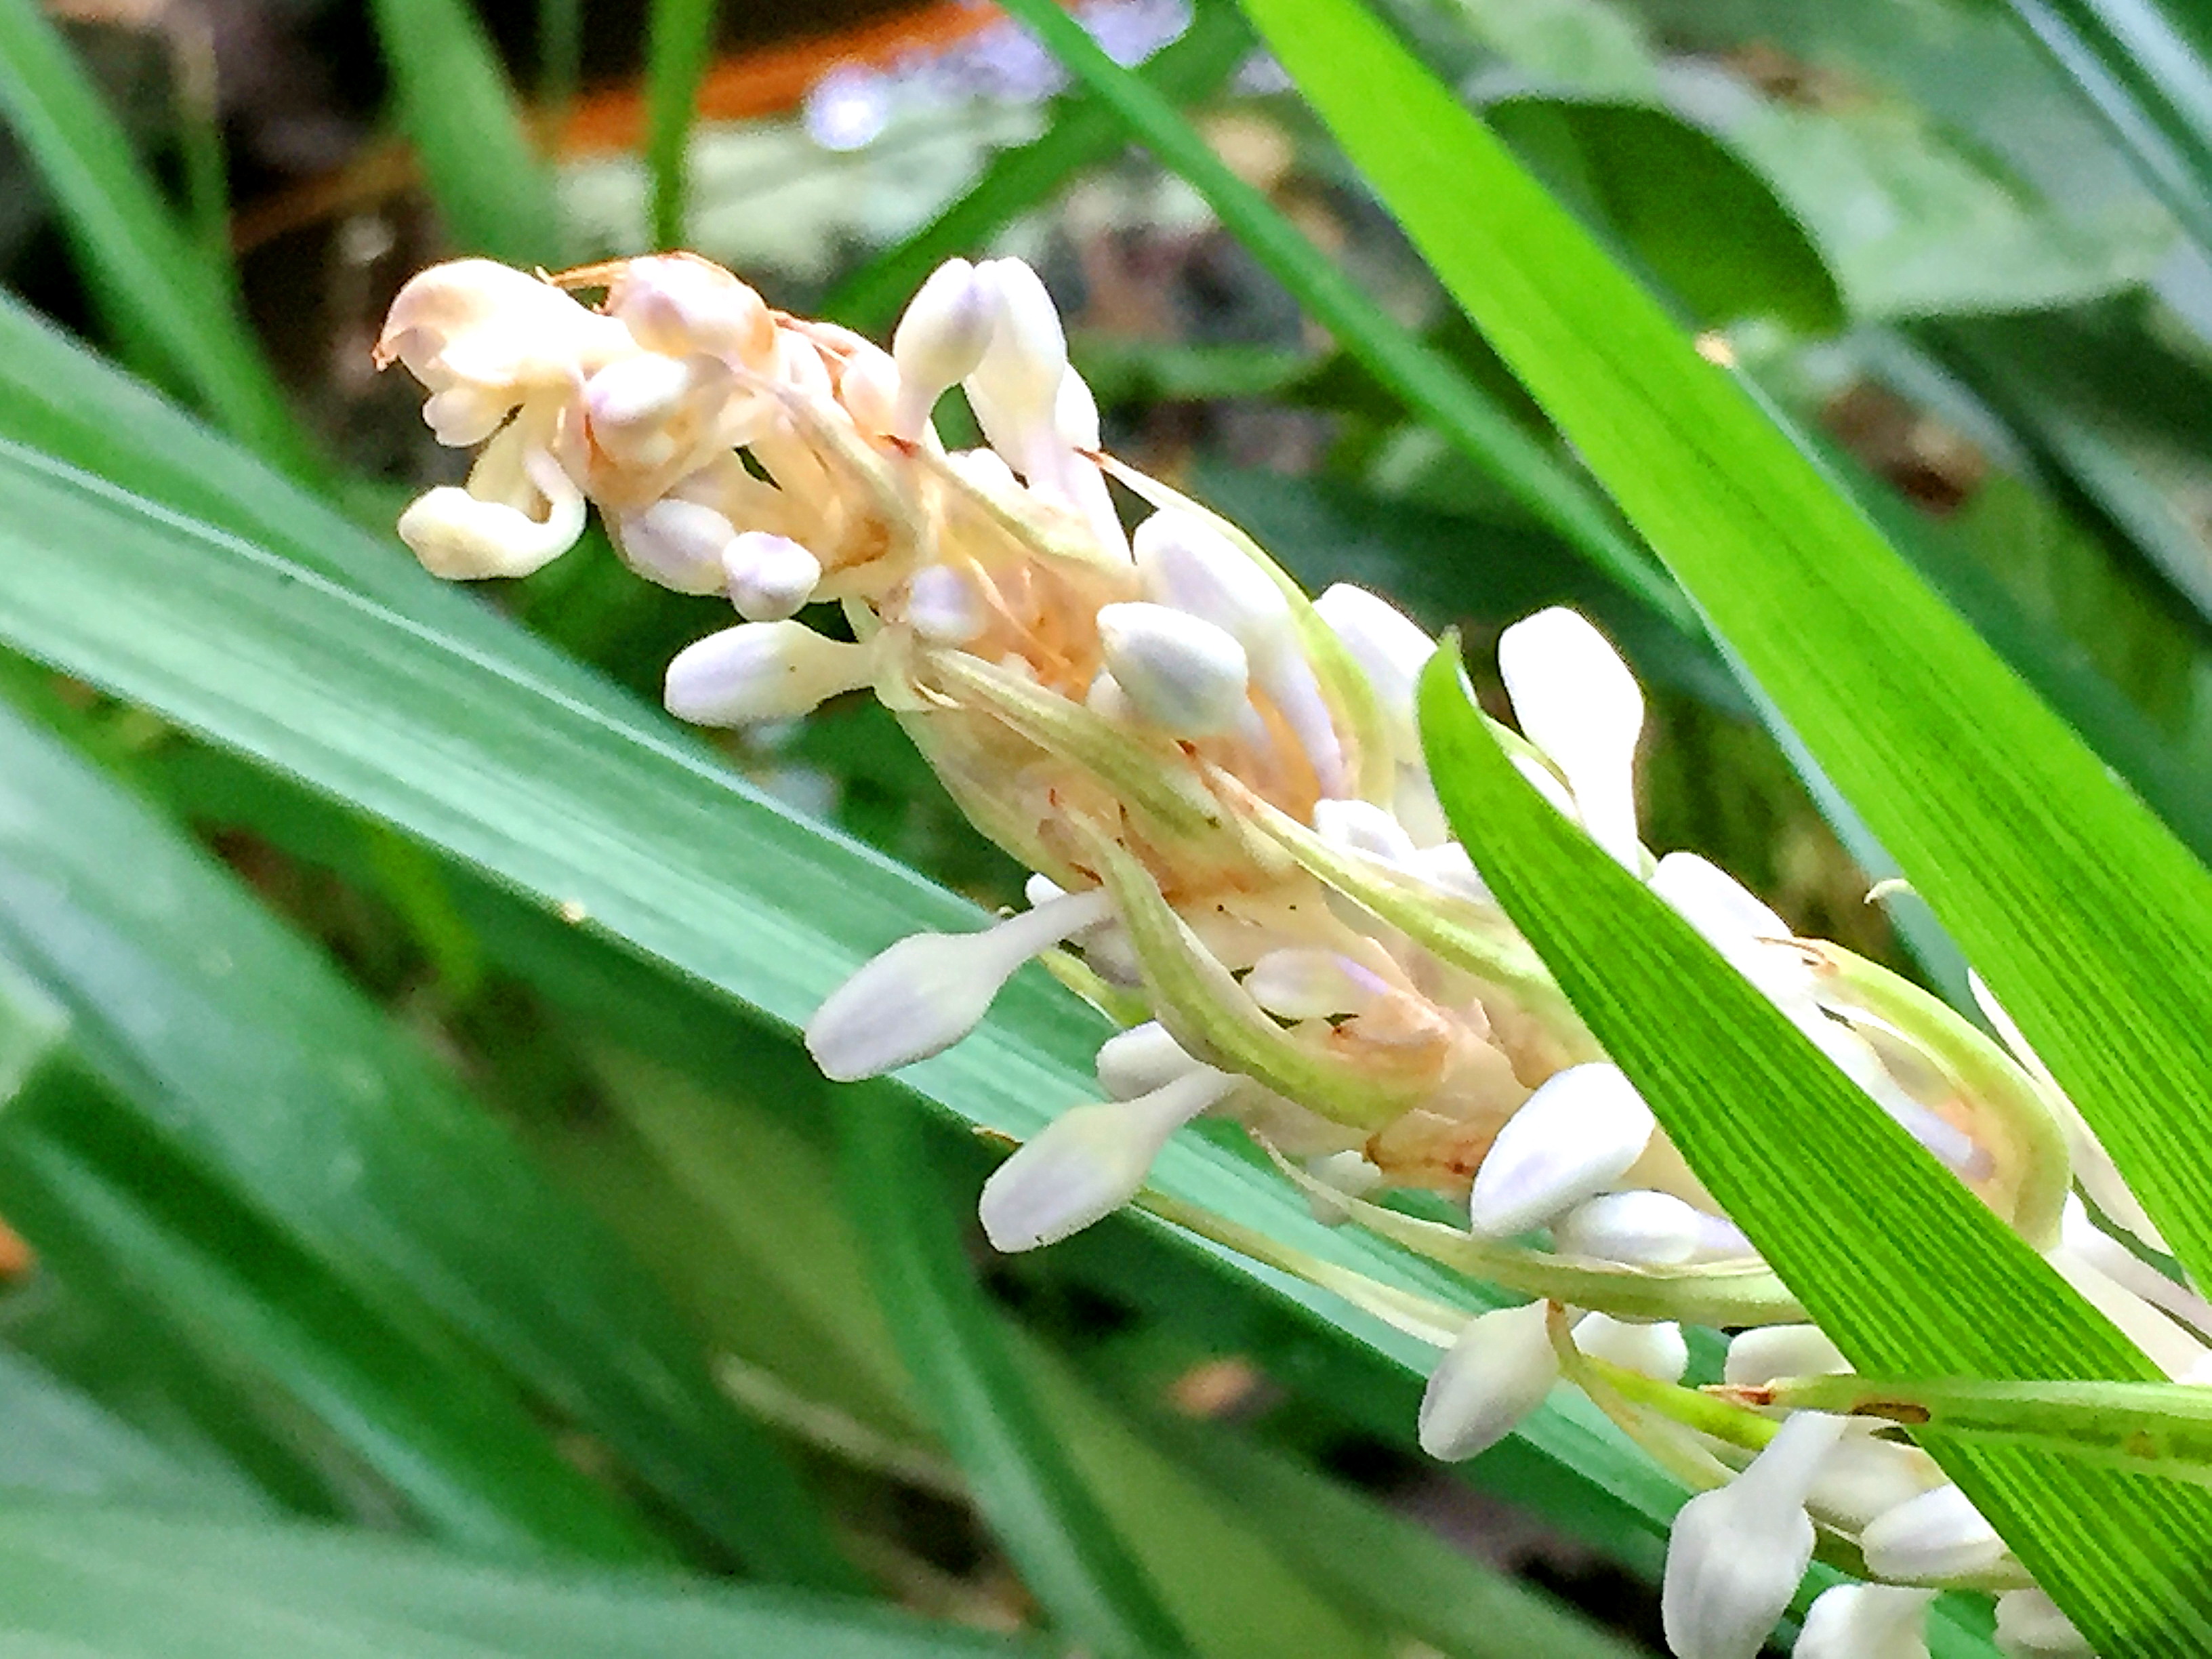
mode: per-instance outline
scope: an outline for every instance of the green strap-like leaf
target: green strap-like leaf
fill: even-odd
[[[2212,252],[2212,68],[2204,58],[2204,42],[2156,0],[2008,0],[2010,6],[2105,123],[2139,176],[2203,251]]]
[[[73,1659],[169,1659],[185,1654],[228,1659],[1041,1659],[1036,1646],[923,1621],[877,1604],[670,1573],[509,1570],[368,1533],[301,1526],[220,1524],[114,1510],[14,1504],[0,1510],[0,1589],[9,1655]]]
[[[186,236],[137,160],[129,141],[68,46],[34,0],[0,0],[0,111],[56,200],[100,289],[126,314],[126,325],[161,354],[219,422],[264,456],[295,474],[312,473],[317,465],[216,267]]]
[[[1455,295],[1565,434],[1989,981],[2127,1173],[2182,1260],[2200,1275],[2212,1268],[2212,878],[1922,582],[1723,370],[1699,358],[1667,317],[1516,165],[1500,143],[1352,0],[1247,0],[1247,10]]]
[[[460,248],[526,268],[560,264],[559,222],[550,173],[533,149],[511,82],[470,0],[373,0],[370,9],[392,82],[400,126],[416,153],[450,240]]]
[[[83,1052],[108,1083],[118,1127],[157,1140],[396,1327],[447,1326],[598,1435],[666,1500],[764,1576],[835,1589],[855,1583],[776,1450],[716,1391],[698,1340],[579,1209],[548,1188],[498,1123],[460,1094],[312,950],[268,916],[235,883],[140,802],[0,709],[0,944],[71,1010]],[[113,1136],[74,1148],[101,1173]]]
[[[893,1090],[866,1085],[841,1091],[848,1200],[856,1231],[869,1249],[878,1303],[932,1416],[999,1539],[1058,1627],[1086,1649],[1115,1659],[1188,1654],[1190,1644],[1094,1496],[1070,1463],[969,1262],[921,1119]]]
[[[1492,737],[1448,650],[1425,672],[1419,697],[1425,747],[1441,799],[1461,841],[1611,1057],[1636,1085],[1695,1173],[1852,1361],[1865,1371],[2008,1378],[2152,1379],[2151,1364],[1838,1071],[1664,903],[1535,793]],[[1942,1444],[1937,1455],[2048,1589],[2109,1655],[2180,1653],[2212,1640],[2212,1569],[2200,1546],[2212,1527],[2212,1492],[2094,1470],[2019,1449]]]
[[[717,9],[715,0],[653,0],[648,14],[646,83],[647,121],[645,158],[650,179],[650,224],[655,246],[662,251],[684,247],[688,241],[688,153],[696,118],[697,94],[713,48]]]

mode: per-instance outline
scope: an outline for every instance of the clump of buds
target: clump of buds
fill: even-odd
[[[1726,1381],[1740,1386],[1842,1364],[1696,1180],[1501,913],[1437,807],[1416,730],[1412,687],[1436,642],[1378,596],[1341,585],[1311,600],[1235,525],[1100,452],[1097,412],[1042,284],[1020,261],[948,262],[918,292],[886,351],[843,329],[781,313],[719,266],[674,253],[538,278],[475,259],[428,270],[398,296],[377,351],[425,385],[425,417],[443,442],[483,449],[465,487],[431,489],[402,516],[400,533],[431,571],[461,579],[526,574],[573,544],[592,501],[634,571],[679,592],[726,594],[740,620],[685,648],[667,669],[668,708],[708,726],[790,720],[841,692],[867,687],[896,715],[975,824],[1034,872],[1028,908],[976,933],[910,937],[865,966],[817,1012],[806,1044],[829,1077],[857,1079],[929,1058],[968,1034],[1016,969],[1039,956],[1124,1026],[1098,1053],[1099,1100],[1073,1106],[1000,1165],[983,1191],[981,1223],[1001,1249],[1048,1245],[1139,1197],[1153,1160],[1182,1126],[1208,1113],[1248,1126],[1329,1221],[1352,1220],[1533,1301],[1475,1319],[1330,1273],[1325,1282],[1445,1348],[1420,1414],[1420,1442],[1439,1457],[1470,1457],[1510,1431],[1565,1376],[1704,1495],[1683,1510],[1667,1581],[1668,1638],[1685,1659],[1753,1654],[1783,1610],[1823,1528],[1858,1545],[1873,1574],[1907,1586],[1961,1582],[2037,1595],[1993,1534],[1918,1449],[1808,1411],[1784,1421],[1679,1386],[1689,1358],[1681,1322],[1737,1328]],[[2066,1206],[2074,1157],[2105,1216],[2141,1215],[2045,1078],[1910,986],[1829,945],[1802,939],[1724,872],[1688,853],[1653,859],[1638,840],[1632,767],[1644,713],[1634,677],[1587,621],[1552,609],[1505,630],[1498,661],[1522,732],[1502,733],[1526,775],[1604,849],[1668,901],[1877,1103],[2178,1374],[2203,1359],[2201,1304],[2161,1313],[2116,1263],[2129,1252]],[[1916,1652],[1921,1591],[1855,1588],[1816,1604],[1805,1638],[1820,1654]],[[930,416],[957,383],[988,447],[945,452]],[[1467,1204],[1468,1225],[1448,1228],[1373,1200],[1410,1188]],[[2043,1601],[2009,1601],[2012,1623],[2053,1653],[2063,1620]],[[815,603],[841,606],[847,639],[799,619]],[[1149,509],[1126,533],[1109,479]],[[1277,1265],[1320,1273],[1287,1248]]]

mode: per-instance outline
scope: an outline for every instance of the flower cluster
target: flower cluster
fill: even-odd
[[[426,419],[444,442],[483,449],[465,487],[431,489],[401,518],[400,533],[431,571],[461,579],[526,574],[574,543],[591,501],[631,569],[680,592],[726,595],[742,619],[685,648],[667,668],[666,707],[693,723],[736,727],[799,716],[836,694],[866,687],[895,713],[975,824],[1034,872],[1027,908],[977,933],[909,937],[866,965],[820,1007],[805,1037],[828,1076],[858,1079],[928,1058],[965,1036],[1018,968],[1040,955],[1123,1027],[1097,1054],[1101,1100],[1069,1109],[1000,1165],[983,1191],[981,1224],[1002,1250],[1049,1244],[1137,1198],[1168,1139],[1201,1114],[1245,1124],[1329,1221],[1356,1221],[1532,1301],[1474,1318],[1332,1273],[1325,1282],[1446,1349],[1422,1404],[1419,1439],[1437,1457],[1470,1457],[1509,1431],[1564,1376],[1697,1490],[1677,1522],[1665,1586],[1668,1640],[1685,1659],[1753,1655],[1795,1592],[1822,1532],[1854,1546],[1875,1583],[1832,1589],[1813,1607],[1798,1651],[1819,1656],[1913,1654],[1932,1585],[2001,1589],[2001,1632],[2017,1653],[2084,1651],[1981,1517],[1922,1451],[1863,1424],[1802,1411],[1784,1419],[1680,1385],[1690,1356],[1682,1323],[1734,1328],[1724,1380],[1741,1388],[1844,1366],[1700,1185],[1499,911],[1437,804],[1416,732],[1412,688],[1436,643],[1381,598],[1341,585],[1310,601],[1244,533],[1200,505],[1100,452],[1097,413],[1043,286],[1019,261],[949,262],[916,294],[886,351],[846,330],[780,313],[719,266],[676,253],[539,278],[477,260],[426,270],[397,297],[379,349],[428,389]],[[2077,1174],[2105,1216],[2148,1237],[2140,1210],[2045,1077],[1908,985],[1829,945],[1802,939],[1722,871],[1686,853],[1654,859],[1640,842],[1632,781],[1643,697],[1629,670],[1585,620],[1553,609],[1506,630],[1498,661],[1521,732],[1501,733],[1532,782],[1680,912],[1923,1146],[2052,1259],[2172,1375],[2202,1364],[2203,1304],[2142,1265],[2069,1196]],[[931,425],[936,402],[959,384],[988,446],[947,453]],[[1468,1224],[1446,1227],[1373,1200],[1412,1188],[1465,1204]],[[846,639],[798,619],[813,604],[841,607]],[[1109,479],[1148,510],[1126,532]],[[1284,1249],[1278,1264],[1322,1276],[1321,1266]]]

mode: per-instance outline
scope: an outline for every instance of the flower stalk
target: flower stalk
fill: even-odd
[[[1100,1099],[1073,1104],[991,1177],[981,1218],[1000,1249],[1042,1248],[1132,1202],[1336,1291],[1445,1351],[1424,1403],[1419,1437],[1438,1456],[1470,1456],[1511,1430],[1561,1378],[1583,1387],[1693,1487],[1668,1559],[1666,1627],[1683,1659],[1753,1653],[1790,1599],[1821,1533],[1911,1583],[2023,1583],[1993,1531],[1957,1507],[1923,1455],[1866,1426],[1867,1388],[1958,1432],[2025,1432],[2123,1455],[2051,1401],[1804,1376],[1841,1364],[1602,1054],[1443,822],[1418,738],[1413,690],[1436,642],[1378,596],[1341,585],[1311,599],[1236,525],[1100,450],[1097,414],[1043,284],[1018,260],[950,261],[923,285],[885,349],[846,330],[775,310],[727,270],[670,253],[539,278],[477,259],[434,267],[401,290],[376,350],[423,384],[426,420],[442,442],[479,451],[465,485],[429,490],[400,519],[400,533],[429,570],[460,580],[525,574],[566,552],[595,504],[630,569],[677,592],[724,595],[736,617],[670,663],[664,699],[679,719],[738,728],[800,716],[827,699],[866,689],[892,711],[976,828],[1035,872],[1030,908],[975,933],[909,938],[859,969],[810,1022],[807,1046],[827,1076],[857,1080],[927,1059],[966,1036],[1019,967],[1039,957],[1124,1029],[1099,1052]],[[1499,730],[1517,767],[1604,851],[1674,908],[1911,1137],[2180,1376],[2205,1367],[2192,1289],[2146,1285],[2147,1267],[2069,1200],[2079,1158],[2100,1212],[2128,1225],[2141,1213],[2032,1055],[2000,1048],[1941,1004],[1832,945],[1802,939],[1724,872],[1686,853],[1655,857],[1638,837],[1632,767],[1644,713],[1635,677],[1589,622],[1553,608],[1506,629],[1498,660],[1521,731]],[[1329,1222],[1363,1226],[1459,1272],[1537,1299],[1480,1317],[1370,1280],[1146,1189],[1154,1158],[1199,1115],[1243,1124]],[[1913,1652],[1924,1596],[1878,1587],[1822,1602],[1808,1637],[1822,1654]],[[1723,1395],[1683,1388],[1684,1324],[1737,1329]],[[2190,1413],[2146,1407],[2162,1471],[2191,1476],[2202,1430]],[[963,387],[988,444],[948,453],[931,415],[952,386]],[[2024,1599],[2010,1613],[2021,1650],[2064,1650],[2064,1620]],[[1416,1218],[1392,1197],[1418,1189],[1466,1208],[1463,1226]],[[1114,485],[1146,509],[1125,529]]]

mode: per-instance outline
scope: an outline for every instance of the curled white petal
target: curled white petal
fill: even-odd
[[[2005,1659],[2095,1659],[2091,1644],[2045,1592],[2032,1588],[2002,1593],[1996,1600],[1996,1641]]]
[[[964,1036],[983,1017],[998,992],[1022,965],[1042,951],[1111,916],[1111,899],[1095,888],[1049,901],[976,933],[959,934],[924,933],[901,940],[867,963],[826,1000],[806,1025],[805,1044],[822,1072],[834,1080],[848,1081],[879,1075],[937,1054]]]
[[[1201,1063],[1182,1048],[1167,1030],[1156,1021],[1147,1021],[1109,1037],[1100,1048],[1095,1061],[1099,1085],[1110,1099],[1125,1100],[1147,1094],[1201,1067]]]
[[[1497,1443],[1541,1404],[1559,1375],[1558,1359],[1547,1332],[1546,1304],[1537,1303],[1486,1313],[1470,1322],[1431,1375],[1419,1410],[1419,1444],[1431,1456],[1448,1462],[1469,1459]]]
[[[1642,872],[1633,791],[1634,756],[1644,719],[1643,695],[1632,672],[1605,638],[1578,613],[1553,606],[1511,625],[1499,638],[1498,664],[1522,732],[1559,767],[1572,791],[1579,817],[1598,844],[1632,872]]]
[[[1589,1313],[1577,1322],[1573,1333],[1576,1346],[1585,1354],[1665,1382],[1679,1382],[1688,1367],[1688,1349],[1679,1325],[1673,1322],[1637,1322],[1613,1318],[1601,1313]]]
[[[1929,1659],[1924,1634],[1927,1610],[1934,1597],[1933,1590],[1866,1584],[1842,1584],[1822,1592],[1809,1608],[1793,1651],[1794,1659]]]
[[[955,258],[939,265],[916,291],[892,334],[891,354],[902,382],[893,430],[908,441],[918,438],[942,392],[978,368],[991,339],[998,309],[997,290],[966,259]]]
[[[664,684],[664,703],[672,714],[696,725],[739,726],[803,715],[836,694],[871,683],[875,653],[866,646],[832,641],[793,620],[743,623],[705,637],[679,653],[669,664]]]
[[[629,568],[659,585],[681,593],[702,594],[721,591],[725,584],[723,551],[737,533],[727,519],[708,506],[677,498],[664,498],[637,512],[611,515],[609,528],[620,553]]]
[[[809,601],[822,578],[822,565],[806,548],[787,537],[762,531],[748,531],[734,537],[720,551],[720,566],[731,601],[740,614],[755,622],[775,622],[792,617]]]
[[[1001,1252],[1014,1253],[1051,1244],[1081,1231],[1127,1202],[1142,1184],[1154,1161],[1175,1130],[1223,1099],[1238,1080],[1231,1074],[1202,1067],[1145,1096],[1127,1100],[1082,1104],[1062,1113],[1007,1159],[986,1182],[979,1203],[979,1217],[990,1243]]]
[[[1244,648],[1226,631],[1199,617],[1157,604],[1130,602],[1102,606],[1097,620],[1104,659],[1115,684],[1143,718],[1179,736],[1195,737],[1224,734],[1236,727],[1246,708],[1248,664]]]
[[[1752,1464],[1729,1486],[1693,1497],[1678,1513],[1670,1534],[1662,1595],[1662,1622],[1669,1648],[1678,1659],[1753,1659],[1790,1601],[1810,1562],[1815,1531],[1804,1504],[1820,1461],[1844,1431],[1843,1419],[1801,1412],[1787,1420]]]
[[[2002,1540],[1959,1487],[1948,1483],[1917,1496],[1875,1518],[1862,1534],[1862,1550],[1869,1572],[1902,1583],[1939,1582],[1986,1573],[2002,1562],[2008,1552]]]
[[[1731,1340],[1723,1366],[1723,1381],[1733,1387],[1756,1387],[1784,1377],[1848,1374],[1852,1367],[1832,1340],[1814,1324],[1802,1323],[1763,1327],[1743,1331]]]
[[[586,511],[582,494],[544,452],[532,452],[525,463],[528,476],[548,501],[547,516],[541,521],[506,503],[482,500],[453,485],[433,489],[409,506],[398,522],[398,533],[427,569],[440,577],[459,580],[525,576],[540,568],[572,546],[582,532]]]
[[[933,643],[957,646],[968,644],[983,632],[990,618],[985,602],[973,579],[966,572],[947,564],[931,564],[918,569],[907,583],[905,620],[920,637]]]
[[[1542,1084],[1503,1127],[1476,1172],[1469,1203],[1474,1230],[1487,1237],[1503,1237],[1529,1230],[1613,1186],[1643,1153],[1656,1125],[1650,1109],[1617,1066],[1599,1062],[1565,1068]]]
[[[1753,1255],[1750,1243],[1731,1223],[1698,1210],[1669,1194],[1645,1189],[1603,1194],[1574,1208],[1553,1225],[1554,1245],[1562,1253],[1642,1266],[1673,1266],[1697,1260]]]

